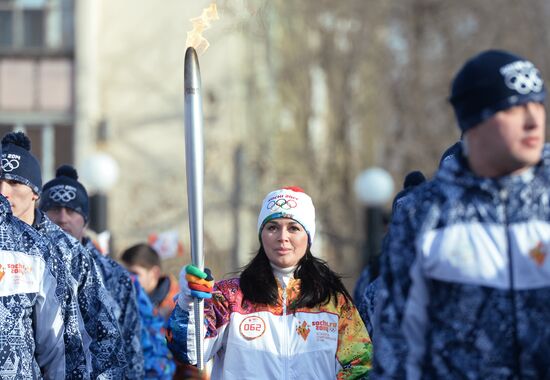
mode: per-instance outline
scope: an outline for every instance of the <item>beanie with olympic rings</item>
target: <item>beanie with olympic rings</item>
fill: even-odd
[[[300,187],[284,187],[284,188],[272,191],[263,200],[257,223],[258,233],[261,241],[261,232],[266,223],[273,219],[284,218],[289,218],[294,220],[300,224],[304,228],[308,235],[310,245],[312,244],[315,234],[315,209],[311,197],[304,192]]]
[[[6,180],[12,180],[23,184],[31,188],[34,193],[40,196],[42,189],[42,180],[40,164],[34,155],[30,152],[31,148],[31,140],[22,132],[10,132],[3,137],[1,143],[2,147],[1,164],[1,171],[0,178]]]
[[[89,198],[86,189],[78,180],[78,174],[75,168],[69,165],[61,165],[56,171],[56,177],[45,184],[43,188],[43,194],[39,206],[42,211],[46,212],[54,207],[63,207],[71,209],[77,212],[83,216],[85,222],[87,222],[89,215]]]
[[[546,97],[546,91],[543,79],[539,71],[532,62],[510,52],[501,50],[487,50],[475,56],[466,62],[456,75],[453,81],[449,100],[453,107],[461,131],[465,132],[486,120],[496,113],[503,110],[530,102],[543,103]]]

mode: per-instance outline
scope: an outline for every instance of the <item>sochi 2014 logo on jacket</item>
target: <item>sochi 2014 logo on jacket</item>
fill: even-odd
[[[306,341],[310,333],[311,329],[307,322],[305,321],[301,322],[303,323],[297,325],[296,331],[300,337],[302,337],[303,340]]]
[[[537,266],[541,267],[544,263],[547,257],[547,252],[543,243],[539,242],[536,246],[529,251],[529,255],[530,257]]]
[[[314,320],[307,323],[306,321],[298,322],[296,329],[296,333],[305,341],[307,341],[308,337],[313,336],[316,342],[325,341],[333,341],[337,339],[338,327],[338,323],[333,321],[325,320]]]

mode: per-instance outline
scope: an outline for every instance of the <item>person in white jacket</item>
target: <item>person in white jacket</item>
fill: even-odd
[[[371,342],[365,327],[339,276],[329,269],[325,262],[313,256],[310,249],[315,233],[315,211],[311,198],[298,187],[277,189],[264,198],[258,220],[258,232],[261,245],[256,255],[237,278],[219,281],[213,286],[207,270],[203,272],[193,266],[185,266],[180,277],[181,292],[175,309],[171,317],[167,334],[169,346],[178,361],[187,364],[196,364],[197,358],[194,337],[193,297],[205,298],[205,359],[214,358],[211,379],[347,379],[368,378],[372,353]]]

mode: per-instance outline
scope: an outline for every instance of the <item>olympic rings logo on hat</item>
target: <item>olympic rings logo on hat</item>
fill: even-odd
[[[505,83],[507,87],[518,92],[520,94],[524,95],[533,92],[541,92],[543,85],[543,81],[539,71],[531,62],[525,61],[519,61],[505,66],[500,69],[501,74],[503,74],[505,78]]]
[[[267,209],[272,210],[270,211],[280,210],[278,209],[288,210],[297,207],[297,203],[295,200],[289,199],[276,199],[278,200],[270,201],[267,205]]]
[[[57,187],[51,189],[49,196],[50,199],[56,202],[62,202],[66,203],[71,201],[75,199],[76,197],[76,192],[72,189],[68,189],[61,187]]]
[[[10,159],[6,158],[2,158],[1,163],[2,170],[6,172],[10,172],[18,168],[20,164],[19,160],[14,158]]]

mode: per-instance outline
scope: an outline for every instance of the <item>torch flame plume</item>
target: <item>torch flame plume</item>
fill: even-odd
[[[199,55],[203,54],[209,46],[208,41],[202,36],[202,32],[210,28],[211,24],[211,21],[219,20],[216,4],[212,3],[208,8],[204,8],[202,12],[201,16],[194,18],[190,19],[193,25],[193,29],[187,33],[186,47],[193,47]]]

